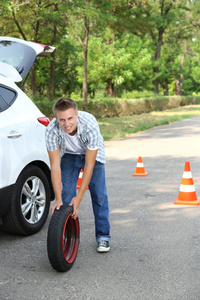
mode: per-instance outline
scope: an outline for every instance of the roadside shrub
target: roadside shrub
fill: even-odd
[[[194,95],[196,96],[163,96],[151,97],[136,99],[125,99],[102,97],[102,99],[89,99],[88,104],[88,112],[92,113],[97,119],[103,118],[116,117],[121,117],[125,116],[138,115],[144,113],[148,113],[152,111],[163,111],[167,109],[171,109],[176,108],[180,106],[200,104],[200,96]],[[50,102],[47,98],[37,99],[39,98],[33,100],[40,110],[51,119],[53,117],[52,108],[54,102]],[[83,100],[75,100],[78,106],[78,110],[83,110]]]

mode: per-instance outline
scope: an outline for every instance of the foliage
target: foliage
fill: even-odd
[[[104,38],[90,38],[89,49],[88,77],[88,81],[91,88],[95,90],[103,86],[105,86],[109,79],[116,91],[118,88],[118,94],[120,95],[123,89],[133,90],[134,86],[141,90],[146,87],[149,88],[151,85],[152,70],[151,63],[151,57],[145,44],[143,41],[135,36],[128,34],[123,35],[120,37],[113,37],[109,31],[110,30],[106,30]],[[81,71],[79,67],[78,71],[79,75]]]
[[[177,108],[181,106],[192,105],[200,103],[200,96],[196,95],[192,96],[168,96],[170,97],[163,96],[155,97],[151,97],[136,99],[123,99],[117,98],[103,97],[100,99],[90,99],[88,106],[88,112],[92,113],[97,119],[117,117],[122,117],[126,116],[139,115],[145,113],[149,113],[153,111],[163,111],[167,109]],[[34,102],[43,113],[52,119],[52,102],[49,102],[47,98],[43,97],[44,98],[34,98]],[[76,101],[79,110],[84,110],[83,102],[79,99],[74,101]]]
[[[125,98],[152,97],[155,91],[159,96],[166,95],[174,95],[178,93],[184,95],[198,95],[200,91],[200,69],[199,65],[200,57],[200,24],[199,19],[200,5],[199,1],[175,0],[129,0],[125,1],[115,0],[77,0],[73,1],[67,0],[35,0],[5,0],[0,2],[1,35],[17,37],[55,46],[56,50],[54,56],[37,61],[32,71],[31,77],[27,82],[25,89],[31,95],[30,90],[37,97],[48,96],[53,85],[55,98],[63,95],[75,97],[79,100],[83,101],[83,70],[85,74],[87,83],[88,109],[90,109],[90,98],[98,101],[98,94],[110,96],[115,102],[117,98]],[[86,21],[88,21],[88,44],[86,48],[85,39]],[[87,60],[83,57],[84,49],[87,55]]]

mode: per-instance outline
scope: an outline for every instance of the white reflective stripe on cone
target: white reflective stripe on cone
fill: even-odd
[[[180,191],[183,192],[194,192],[195,190],[195,189],[194,185],[182,185],[181,183],[180,187]]]
[[[137,163],[137,167],[144,167],[143,163]]]
[[[183,174],[183,178],[189,179],[187,178],[192,178],[192,174],[191,171],[184,171]]]

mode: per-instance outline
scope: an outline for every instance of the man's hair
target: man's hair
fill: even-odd
[[[76,103],[71,99],[63,97],[59,98],[58,99],[54,104],[53,107],[53,112],[55,116],[56,114],[56,112],[59,111],[64,111],[69,109],[72,108],[77,112],[78,108]]]

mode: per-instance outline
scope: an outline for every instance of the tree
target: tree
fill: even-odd
[[[190,8],[190,1],[186,0],[131,0],[121,3],[123,1],[113,0],[114,6],[114,13],[117,18],[116,19],[115,25],[117,25],[118,29],[123,31],[126,30],[133,34],[143,38],[144,37],[151,42],[151,51],[153,66],[154,77],[153,80],[155,94],[159,94],[159,85],[164,83],[167,90],[167,78],[161,78],[162,72],[160,72],[161,62],[161,51],[165,43],[167,43],[167,38],[164,37],[169,35],[172,27],[176,31],[177,21],[181,24],[184,23],[181,29],[184,32],[178,32],[183,36],[190,26],[192,20],[187,13]],[[177,38],[176,43],[180,41],[181,38],[177,33],[176,38]]]
[[[40,0],[33,1],[27,0],[16,0],[12,1],[5,1],[2,7],[1,14],[4,25],[3,29],[6,35],[10,35],[10,34],[14,37],[22,38],[25,40],[29,40],[40,43],[47,44],[53,44],[56,42],[57,30],[57,25],[60,20],[57,15],[58,9],[58,1],[54,0],[55,1],[48,0],[44,1]],[[49,84],[49,99],[53,101],[54,93],[54,72],[55,52],[50,61],[50,71],[48,80]],[[37,91],[35,66],[34,64],[31,70],[32,90],[33,97],[35,96]],[[29,22],[24,22],[24,15],[28,21]],[[6,32],[5,30],[6,26],[8,26]]]
[[[188,10],[187,6],[187,1],[183,0],[184,1],[174,0],[164,0],[160,1],[156,0],[154,1],[150,0],[149,3],[150,10],[147,12],[149,19],[149,34],[151,38],[152,42],[152,58],[154,62],[154,68],[153,66],[154,74],[154,93],[159,95],[159,61],[161,57],[161,50],[164,43],[164,36],[171,25],[176,26],[176,22],[180,22],[185,21],[186,16],[183,12]]]
[[[105,90],[108,96],[120,95],[123,91],[141,90],[145,88],[150,91],[154,90],[155,94],[162,92],[166,95],[172,90],[178,94],[189,93],[194,89],[198,91],[199,61],[199,50],[198,46],[200,23],[199,19],[200,7],[200,2],[196,0],[128,0],[124,1],[118,0],[44,0],[5,0],[0,2],[1,34],[56,46],[57,50],[48,60],[40,59],[39,63],[35,62],[32,72],[32,82],[31,86],[33,95],[48,94],[51,101],[56,91],[57,97],[66,93],[69,97],[72,92],[82,90],[84,109],[87,110],[87,97],[88,91],[100,88]],[[23,22],[25,15],[27,22]],[[30,86],[28,81],[25,87]]]
[[[136,89],[142,87],[147,86],[151,80],[152,75],[151,68],[151,57],[145,44],[142,40],[135,36],[130,34],[125,34],[120,37],[116,37],[109,28],[105,32],[104,38],[100,37],[98,38],[92,37],[89,42],[88,53],[89,60],[88,67],[88,82],[92,90],[105,87],[107,96],[116,97],[116,89],[118,90],[135,88]],[[81,80],[80,73],[80,67],[79,70],[79,80]]]
[[[64,0],[62,8],[64,12],[65,10],[65,14],[68,25],[68,30],[70,35],[77,39],[82,47],[83,53],[83,78],[82,82],[83,86],[83,98],[84,110],[87,110],[87,95],[88,91],[87,78],[88,52],[88,45],[89,37],[90,33],[96,33],[97,29],[106,24],[108,20],[108,16],[110,16],[108,8],[109,8],[109,1],[87,0],[74,0],[76,1]]]

